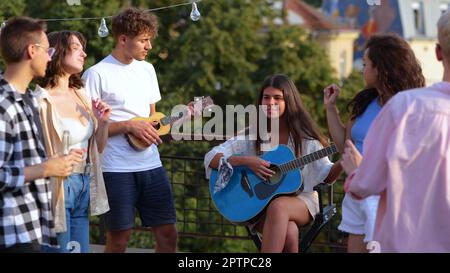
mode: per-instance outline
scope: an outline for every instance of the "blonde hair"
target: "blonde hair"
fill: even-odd
[[[438,37],[439,43],[442,49],[443,53],[446,57],[446,58],[450,60],[450,11],[446,11],[440,18],[437,25],[438,25]]]

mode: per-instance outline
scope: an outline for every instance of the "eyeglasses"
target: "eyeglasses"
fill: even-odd
[[[54,54],[56,50],[54,49],[56,48],[51,47],[47,47],[40,45],[42,44],[37,43],[33,44],[38,47],[40,47],[47,51],[48,54],[51,59]]]

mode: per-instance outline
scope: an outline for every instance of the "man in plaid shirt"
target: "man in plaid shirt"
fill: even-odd
[[[54,52],[54,48],[49,48],[48,40],[45,34],[45,26],[44,22],[25,17],[18,17],[8,21],[6,26],[0,32],[0,52],[6,64],[5,72],[0,78],[0,252],[40,252],[40,244],[56,244],[51,206],[51,196],[48,176],[68,176],[72,170],[72,166],[81,162],[83,150],[72,150],[69,155],[52,158],[47,160],[41,137],[41,131],[37,108],[37,103],[27,86],[34,77],[45,77],[46,66]]]

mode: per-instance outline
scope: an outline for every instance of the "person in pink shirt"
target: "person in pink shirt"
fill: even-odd
[[[426,88],[415,89],[397,94],[387,103],[374,121],[364,141],[364,159],[348,139],[341,164],[348,175],[344,188],[355,198],[364,198],[371,195],[380,194],[380,198],[372,246],[376,247],[375,251],[386,252],[450,252],[450,125],[450,12],[446,12],[438,21],[438,43],[436,47],[436,58],[443,63],[444,69],[443,81]]]
[[[375,34],[370,37],[365,46],[363,74],[365,89],[357,93],[347,106],[351,113],[345,125],[341,120],[338,108],[336,104],[341,89],[334,83],[324,89],[324,104],[327,115],[327,121],[330,135],[338,148],[343,153],[346,139],[351,139],[358,151],[364,155],[363,142],[373,121],[386,103],[396,94],[401,91],[425,86],[425,81],[420,64],[408,42],[396,34]],[[342,219],[338,227],[340,231],[348,233],[347,248],[348,253],[367,253],[367,243],[373,240],[373,235],[379,199],[379,195],[373,195],[360,200],[353,199],[349,194],[345,194],[342,203]]]

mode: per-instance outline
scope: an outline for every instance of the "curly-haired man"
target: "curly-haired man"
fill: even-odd
[[[144,60],[152,46],[151,41],[157,34],[158,26],[156,17],[149,12],[135,8],[129,8],[114,16],[112,23],[112,29],[115,41],[115,46],[111,54],[85,72],[83,76],[86,82],[86,89],[92,98],[100,98],[112,107],[111,122],[109,129],[109,138],[102,159],[103,173],[111,210],[105,216],[107,231],[107,239],[105,252],[125,252],[134,224],[136,208],[139,212],[143,226],[151,227],[155,235],[156,243],[156,252],[175,252],[177,243],[176,218],[171,186],[161,162],[157,146],[161,141],[156,130],[149,121],[130,121],[131,118],[148,116],[155,112],[155,103],[161,99],[157,78],[153,65]],[[132,148],[127,141],[125,134],[132,134],[150,147],[142,151],[137,151]]]

